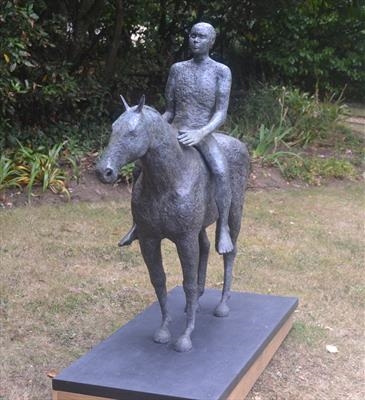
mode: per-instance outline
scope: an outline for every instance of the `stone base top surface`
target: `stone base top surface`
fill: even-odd
[[[229,317],[219,319],[212,314],[220,299],[221,292],[214,289],[208,289],[200,300],[200,311],[197,315],[195,330],[192,335],[193,349],[187,353],[176,353],[171,343],[164,345],[153,343],[153,334],[160,324],[160,311],[157,301],[127,324],[60,373],[53,381],[53,390],[121,400],[173,400],[177,399],[214,400],[226,398],[252,365],[275,335],[292,314],[299,302],[296,298],[236,292],[232,292],[229,303],[231,311]],[[172,336],[175,340],[185,328],[185,297],[181,286],[169,291],[168,298],[169,309],[173,320],[170,325]]]

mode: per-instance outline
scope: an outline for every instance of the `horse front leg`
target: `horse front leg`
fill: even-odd
[[[199,235],[199,248],[200,252],[199,259],[198,278],[198,282],[199,298],[203,295],[205,288],[206,276],[208,260],[210,247],[210,243],[205,229],[202,229]]]
[[[184,352],[191,350],[192,347],[191,336],[195,326],[195,318],[198,305],[198,275],[199,253],[199,243],[198,234],[192,234],[183,238],[176,242],[176,245],[182,268],[183,276],[183,284],[186,300],[186,328],[182,335],[180,336],[175,344],[175,351]]]
[[[236,245],[234,245],[234,249],[229,253],[223,254],[224,262],[224,281],[221,300],[215,309],[214,315],[218,317],[225,317],[229,315],[230,310],[228,305],[228,301],[230,297],[230,292],[232,281],[232,276],[233,266],[236,255],[237,250],[236,249]]]
[[[140,237],[140,244],[141,252],[148,269],[151,282],[153,286],[160,305],[162,317],[162,322],[160,328],[157,329],[154,335],[154,341],[157,343],[169,343],[171,336],[168,326],[171,320],[167,308],[167,299],[166,276],[163,268],[161,250],[161,239],[147,238]]]

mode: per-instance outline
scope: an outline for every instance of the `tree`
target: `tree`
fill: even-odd
[[[132,2],[120,0],[27,0],[5,0],[0,11],[0,126],[2,147],[11,145],[15,138],[27,140],[57,140],[71,132],[86,135],[121,109],[118,104],[119,94],[123,93],[132,102],[145,92],[153,105],[160,105],[169,68],[172,63],[188,57],[187,34],[193,23],[203,20],[213,24],[218,32],[213,56],[232,67],[235,89],[247,87],[251,81],[260,80],[293,85],[310,92],[318,90],[323,95],[346,88],[345,95],[359,99],[365,99],[365,7],[362,2],[353,0],[244,0],[237,2],[225,0],[136,0]]]

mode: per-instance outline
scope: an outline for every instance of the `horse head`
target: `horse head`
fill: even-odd
[[[143,108],[145,104],[145,97],[143,94],[137,106],[130,107],[122,96],[121,97],[126,110],[118,118],[112,125],[112,133],[108,144],[96,166],[96,171],[100,179],[106,183],[112,183],[116,181],[121,166],[123,166],[140,158],[147,152],[150,144],[150,140],[149,131],[146,127],[146,122],[144,115]]]

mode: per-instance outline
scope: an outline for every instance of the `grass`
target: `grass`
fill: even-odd
[[[365,119],[365,109],[364,104],[354,103],[350,104],[348,104],[348,114],[352,116],[359,117],[364,117]]]
[[[361,361],[364,356],[363,319],[365,285],[363,272],[364,250],[364,193],[361,184],[355,182],[334,186],[282,191],[250,192],[247,197],[246,212],[234,274],[233,290],[298,296],[300,300],[293,329],[264,373],[248,396],[248,400],[284,399],[325,400],[346,399],[356,400],[363,398]],[[46,373],[60,370],[136,315],[156,299],[136,243],[120,252],[116,244],[131,222],[129,203],[108,203],[71,204],[7,210],[0,213],[1,235],[1,292],[0,313],[2,321],[1,350],[1,381],[0,398],[8,400],[50,398],[51,382]],[[163,249],[169,289],[181,283],[181,275],[174,246],[165,241]],[[211,252],[207,285],[219,289],[222,284],[222,269],[220,257]],[[339,352],[333,355],[326,351],[326,344],[337,345]],[[214,231],[209,229],[212,240]]]

